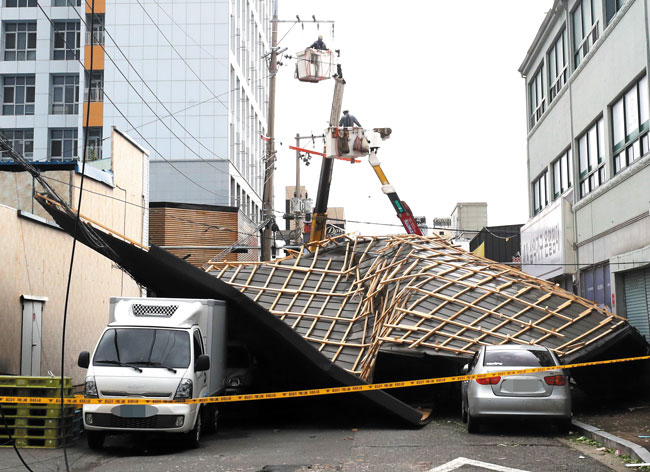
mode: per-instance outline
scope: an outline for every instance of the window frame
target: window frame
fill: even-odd
[[[574,53],[573,59],[575,68],[578,68],[581,63],[588,54],[594,45],[598,40],[600,36],[600,30],[599,3],[594,0],[579,0],[576,7],[572,10],[570,18],[571,18]],[[585,22],[586,5],[589,5],[590,25],[588,31]],[[579,23],[581,36],[579,38],[575,35],[578,31],[576,23],[576,15],[580,14]]]
[[[30,8],[37,7],[37,0],[6,0],[3,2],[3,6],[7,8]],[[15,5],[11,5],[10,2],[15,3]],[[22,6],[21,3],[25,3]]]
[[[544,63],[543,61],[533,76],[532,80],[528,84],[529,101],[530,105],[529,112],[529,125],[531,129],[539,122],[545,111],[546,107],[546,101],[544,81]],[[539,94],[541,94],[541,101],[539,98]]]
[[[532,203],[533,201],[533,215],[539,214],[550,202],[548,192],[548,168],[546,168],[531,182],[531,186],[533,195]]]
[[[612,151],[614,163],[614,175],[618,174],[634,162],[640,159],[650,151],[650,111],[648,74],[638,79],[617,98],[610,107],[610,115],[612,123]],[[628,109],[630,105],[631,92],[635,93],[636,104],[635,116],[638,126],[634,129],[630,129],[629,121],[632,111]],[[623,134],[622,139],[617,138],[621,131]],[[645,121],[641,120],[645,114]]]
[[[48,160],[78,160],[78,128],[50,128],[48,131]],[[53,155],[54,141],[61,141],[60,149],[62,154],[55,156]],[[73,141],[70,147],[71,151],[71,155],[67,156],[65,152],[66,149],[65,144],[66,141]],[[61,132],[61,137],[55,139],[54,134]],[[71,136],[66,136],[66,134],[70,134]]]
[[[79,114],[79,74],[52,74],[50,80],[50,115],[70,115]],[[74,101],[68,101],[67,93],[69,87],[73,87],[73,95]],[[58,88],[62,88],[61,96],[63,100],[59,101],[55,100]],[[61,84],[56,84],[55,80],[63,78],[64,82]],[[74,79],[74,83],[72,84],[67,83],[67,79]]]
[[[573,187],[573,157],[571,148],[570,147],[552,162],[551,166],[553,179],[552,194],[552,199],[555,200]]]
[[[576,140],[578,144],[576,148],[578,154],[577,158],[579,174],[579,183],[580,193],[579,197],[583,198],[594,191],[607,181],[605,152],[604,145],[604,118],[601,116],[588,127]],[[597,156],[590,155],[595,148]],[[583,148],[586,155],[583,157]],[[583,168],[583,163],[587,167]]]
[[[52,26],[52,47],[51,60],[80,60],[81,36],[81,24],[79,20],[63,20],[59,21],[55,20]],[[58,35],[63,35],[62,46],[57,47]],[[71,48],[69,43],[71,38],[70,36],[71,32],[75,42],[74,48]],[[74,25],[74,29],[68,29],[70,25]],[[61,29],[62,24],[64,29]]]
[[[604,10],[605,16],[605,26],[609,25],[613,19],[617,14],[626,2],[628,0],[605,0],[604,4],[606,9]]]
[[[103,127],[88,127],[83,129],[87,136],[87,144],[86,161],[94,161],[102,159],[103,155]],[[95,151],[95,156],[90,156],[93,150]]]
[[[0,129],[0,131],[6,140],[10,142],[13,148],[29,160],[33,160],[34,144],[34,128],[12,128],[10,129]],[[0,151],[0,160],[14,160],[9,154],[4,151]],[[31,151],[26,150],[25,142],[31,142]],[[18,150],[15,142],[18,141],[22,143]],[[16,137],[16,133],[22,133],[22,137]],[[31,133],[31,136],[25,136],[26,133]]]
[[[19,75],[21,74],[15,75],[2,75],[2,116],[33,116],[35,108],[35,92],[36,88],[35,81],[35,75],[31,74]],[[13,88],[13,93],[12,102],[8,102],[5,100],[8,86],[9,87]],[[17,92],[19,87],[23,88],[23,101],[20,105],[17,101]],[[20,113],[16,113],[16,107],[22,106],[24,112]],[[12,112],[8,113],[6,111],[6,107],[12,107]],[[25,82],[22,84],[17,84],[16,82],[22,79]],[[14,84],[7,84],[7,80],[13,80]],[[28,98],[31,93],[32,101],[28,101]],[[30,81],[33,83],[26,83]]]
[[[104,74],[104,70],[93,70],[92,78],[88,70],[85,73],[84,101],[88,101],[90,95],[90,102],[103,102]]]
[[[552,103],[567,82],[569,71],[569,66],[567,44],[567,29],[565,25],[556,37],[551,47],[547,53],[547,61],[549,93],[549,104]],[[561,61],[564,65],[558,70],[560,63],[558,55],[558,44],[562,47]],[[553,75],[551,66],[553,66]]]
[[[36,60],[37,40],[37,23],[34,19],[29,21],[3,21],[2,24],[3,29],[2,33],[3,61],[12,61],[19,62]],[[9,39],[8,36],[12,34],[16,36],[13,41],[14,48],[8,48]],[[24,48],[19,49],[20,37],[21,33],[25,35],[24,40],[25,44]],[[16,56],[12,59],[8,58],[12,52]],[[25,31],[20,31],[20,26],[25,26]],[[33,42],[33,47],[30,47],[30,42]],[[22,52],[23,58],[18,58]]]

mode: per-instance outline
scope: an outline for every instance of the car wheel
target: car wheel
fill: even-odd
[[[557,421],[557,427],[560,433],[565,434],[569,433],[570,430],[572,425],[571,418],[565,418]]]
[[[480,421],[476,417],[472,416],[470,412],[468,410],[467,412],[467,432],[470,434],[476,434],[480,432]]]
[[[88,445],[91,450],[102,450],[105,439],[106,434],[102,431],[87,431],[87,437]]]
[[[468,419],[467,410],[466,408],[464,398],[461,402],[461,419],[463,423],[467,423]]]
[[[202,413],[203,412],[199,411],[194,428],[187,433],[186,440],[186,446],[191,449],[194,449],[199,447],[200,440],[202,431]]]

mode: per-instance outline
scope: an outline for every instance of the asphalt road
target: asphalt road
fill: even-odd
[[[186,451],[178,445],[178,438],[118,436],[108,438],[104,450],[97,452],[88,450],[84,437],[67,450],[70,470],[102,472],[151,471],[249,471],[282,472],[305,471],[447,471],[555,472],[559,471],[596,472],[613,470],[574,448],[551,426],[527,424],[488,425],[480,435],[469,435],[456,417],[434,421],[422,429],[405,429],[383,425],[355,425],[336,420],[325,426],[310,420],[292,423],[267,421],[263,424],[251,422],[238,426],[232,423],[223,425],[217,433],[204,436],[200,448]],[[33,471],[66,471],[62,449],[21,449],[24,458]],[[0,448],[0,472],[25,470],[12,448]]]

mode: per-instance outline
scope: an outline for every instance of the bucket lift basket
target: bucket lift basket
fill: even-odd
[[[299,81],[316,83],[331,78],[336,72],[336,59],[334,51],[328,50],[323,50],[308,48],[304,50],[296,53],[296,69],[295,76]]]

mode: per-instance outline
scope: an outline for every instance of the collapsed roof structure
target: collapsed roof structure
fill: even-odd
[[[206,263],[203,271],[154,246],[143,248],[96,229],[84,221],[80,241],[112,259],[158,296],[223,299],[229,303],[229,335],[252,345],[269,373],[266,389],[314,388],[390,380],[377,378],[380,353],[392,353],[398,372],[405,376],[414,355],[427,357],[427,363],[446,367],[425,372],[444,373],[466,361],[482,344],[520,343],[546,345],[565,363],[595,360],[614,354],[630,356],[646,354],[648,344],[623,318],[543,280],[467,252],[438,237],[395,235],[382,237],[342,236],[320,242],[313,252],[295,252],[283,259],[256,263]],[[356,394],[388,413],[414,425],[423,422],[422,414],[384,391],[371,391]],[[39,201],[66,231],[74,235],[74,217],[58,208],[57,204],[40,197]]]

